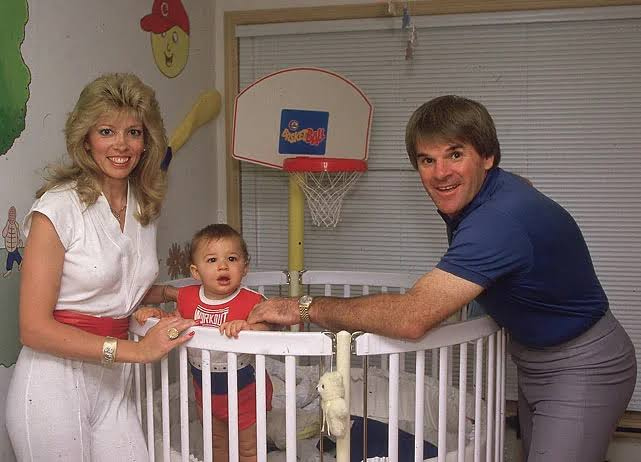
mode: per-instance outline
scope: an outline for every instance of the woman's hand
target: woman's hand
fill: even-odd
[[[168,316],[162,318],[155,326],[150,329],[144,337],[138,344],[140,358],[138,362],[147,363],[156,361],[167,355],[169,351],[189,341],[193,336],[195,332],[193,330],[186,332],[190,328],[199,324],[199,322],[192,319],[184,319],[178,316]],[[179,334],[178,338],[173,339],[169,336],[173,329],[177,330]]]

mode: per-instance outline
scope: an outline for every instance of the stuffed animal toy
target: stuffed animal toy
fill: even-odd
[[[349,412],[344,398],[345,392],[342,376],[336,371],[324,373],[320,378],[317,388],[321,398],[321,406],[323,413],[323,427],[327,424],[328,435],[333,436],[340,437],[344,435],[349,421]]]

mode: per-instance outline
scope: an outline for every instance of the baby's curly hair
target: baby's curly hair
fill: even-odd
[[[243,257],[246,263],[249,263],[250,259],[246,243],[241,234],[228,224],[221,223],[217,224],[211,224],[206,226],[194,234],[189,247],[190,259],[192,263],[195,261],[195,253],[199,246],[205,243],[213,240],[226,239],[237,239],[240,245]]]

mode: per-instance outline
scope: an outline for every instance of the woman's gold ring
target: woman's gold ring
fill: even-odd
[[[173,340],[179,337],[180,332],[174,327],[167,329],[167,335],[170,340]]]

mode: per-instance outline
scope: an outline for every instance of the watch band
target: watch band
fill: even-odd
[[[309,305],[304,305],[300,304],[299,307],[300,321],[304,323],[308,323],[310,322],[309,311]]]
[[[314,298],[308,295],[301,296],[298,301],[299,303],[299,307],[300,323],[309,323],[311,322],[309,314],[309,308]]]

